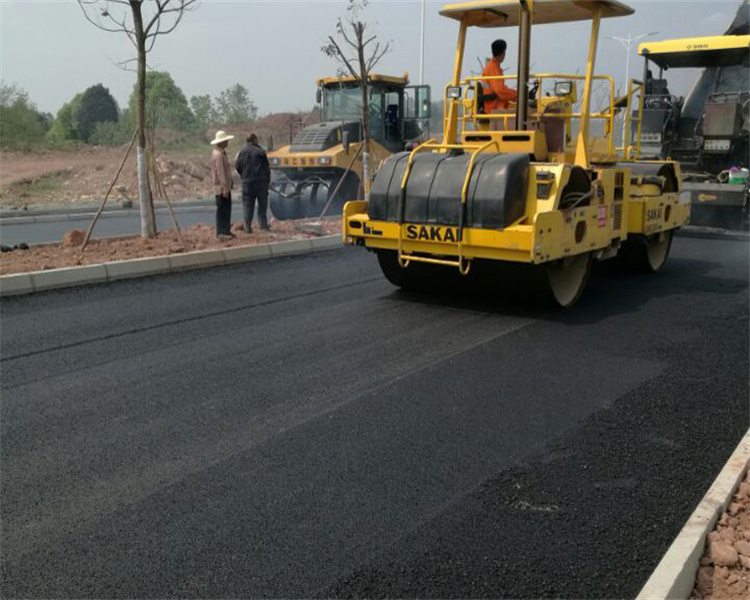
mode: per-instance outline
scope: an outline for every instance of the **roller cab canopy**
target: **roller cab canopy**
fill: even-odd
[[[368,79],[369,83],[374,85],[381,84],[389,84],[399,86],[405,86],[409,84],[409,76],[407,72],[402,77],[390,76],[378,74],[369,74]],[[340,84],[350,84],[359,83],[359,79],[347,74],[346,76],[321,78],[317,80],[318,86],[328,86]]]
[[[718,36],[678,39],[658,42],[644,43],[639,46],[639,54],[647,58],[663,69],[676,68],[698,68],[725,67],[741,65],[748,66],[750,57],[750,35],[725,35]]]
[[[523,2],[531,11],[533,24],[544,24],[592,20],[596,11],[600,9],[602,18],[625,16],[635,13],[633,9],[616,0],[527,0]],[[475,26],[488,28],[518,26],[520,21],[519,8],[522,4],[521,0],[491,0],[446,5],[439,13],[443,16],[465,22],[468,26]]]

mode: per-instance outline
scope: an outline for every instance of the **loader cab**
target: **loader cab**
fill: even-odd
[[[670,157],[682,163],[683,167],[715,174],[734,165],[748,166],[748,134],[750,130],[750,88],[748,62],[750,55],[750,35],[724,35],[706,37],[669,40],[640,44],[638,54],[644,58],[644,74],[658,71],[658,78],[651,78],[652,84],[647,83],[641,135],[646,156],[664,159]],[[669,94],[667,86],[670,70],[683,68],[704,69],[686,101]]]
[[[391,152],[402,151],[408,142],[424,138],[428,135],[430,114],[430,86],[410,86],[407,73],[402,77],[394,77],[372,74],[369,80],[369,95],[368,102],[371,138],[379,143]],[[325,78],[318,81],[318,96],[321,107],[321,121],[326,122],[359,122],[358,130],[350,133],[349,142],[361,141],[362,94],[358,80],[351,77]]]

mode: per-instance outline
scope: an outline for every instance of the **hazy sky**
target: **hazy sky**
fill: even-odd
[[[160,39],[150,57],[150,67],[169,71],[188,97],[201,94],[215,94],[238,81],[248,88],[261,113],[310,108],[315,104],[315,78],[336,72],[336,65],[319,51],[328,33],[333,31],[337,16],[345,14],[344,0],[202,0],[199,9],[188,15],[176,31]],[[5,83],[16,83],[25,88],[41,109],[55,113],[63,103],[90,85],[101,82],[110,89],[122,107],[134,85],[135,74],[118,69],[114,63],[131,57],[132,49],[122,35],[102,32],[86,22],[75,0],[0,0],[0,76]],[[596,71],[613,75],[618,82],[624,80],[626,53],[623,47],[606,36],[626,36],[657,31],[653,39],[722,34],[736,13],[740,0],[676,0],[664,1],[626,0],[637,12],[631,17],[603,20]],[[390,75],[408,71],[415,83],[419,76],[420,0],[371,0],[366,16],[383,39],[392,40],[393,50],[376,70]],[[532,37],[532,71],[583,72],[588,38],[588,26],[578,23],[535,27]],[[426,39],[425,82],[433,86],[433,97],[441,95],[452,69],[458,23],[437,15],[443,1],[426,1]],[[498,36],[509,42],[507,67],[514,71],[517,38],[514,29],[471,30],[468,41],[465,69],[478,69],[477,57],[489,56],[489,43]],[[686,94],[696,73],[673,71],[670,75],[673,91]],[[641,74],[642,64],[634,46],[631,56],[631,76]]]

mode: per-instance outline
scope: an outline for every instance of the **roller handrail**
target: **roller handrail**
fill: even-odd
[[[463,231],[465,223],[465,215],[468,192],[468,190],[473,172],[476,157],[492,145],[494,145],[499,152],[499,144],[497,140],[492,140],[475,149],[470,158],[464,183],[462,188],[460,214],[459,213],[458,247],[458,266],[459,270],[462,275],[468,275],[471,268],[471,260],[464,264],[463,249]]]
[[[518,79],[517,75],[495,75],[491,76],[473,76],[463,79],[459,84],[462,88],[472,86],[475,91],[472,101],[471,114],[463,114],[457,118],[460,123],[483,121],[498,121],[502,120],[506,129],[510,120],[516,117],[514,113],[502,114],[479,114],[478,107],[479,87],[483,82],[501,80],[511,80]],[[609,84],[609,108],[587,115],[591,118],[608,122],[608,133],[606,137],[608,142],[608,150],[611,155],[615,152],[614,138],[615,100],[615,82],[611,75],[594,75],[593,80],[604,81]],[[529,81],[560,80],[566,80],[585,81],[585,75],[578,75],[559,73],[538,73],[529,75]],[[567,119],[582,119],[584,115],[580,112],[552,113],[553,112],[541,114],[538,110],[535,114],[529,114],[530,120],[536,118],[537,120],[543,116],[547,118]],[[444,102],[453,101],[459,102],[462,108],[466,107],[465,103],[460,100],[448,100],[447,91],[451,85],[446,85]],[[540,106],[542,102],[542,86],[540,85],[537,91],[537,105]]]
[[[408,265],[408,261],[403,261],[403,240],[402,229],[406,187],[413,164],[414,157],[419,151],[437,144],[437,140],[433,138],[419,145],[411,151],[408,159],[406,168],[402,179],[399,199],[398,216],[399,229],[398,236],[398,263],[403,269]]]

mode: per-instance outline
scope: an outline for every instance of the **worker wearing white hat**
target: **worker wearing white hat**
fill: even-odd
[[[214,147],[211,159],[212,180],[215,188],[217,212],[216,217],[216,229],[217,237],[222,240],[227,240],[233,237],[230,230],[231,222],[231,194],[233,187],[233,179],[231,167],[226,154],[227,143],[235,137],[219,129],[211,143]]]

